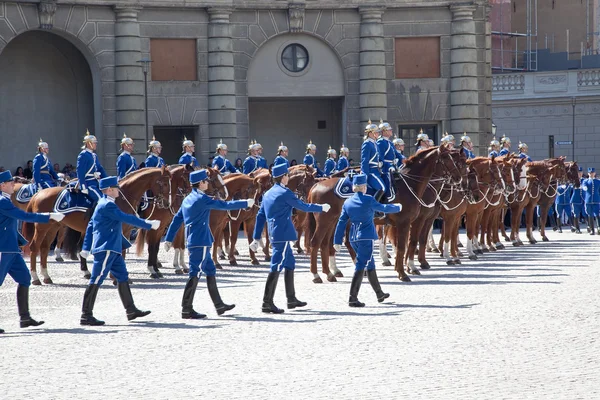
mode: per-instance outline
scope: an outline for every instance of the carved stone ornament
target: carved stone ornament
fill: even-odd
[[[53,29],[54,16],[57,8],[56,0],[42,0],[38,5],[38,9],[40,28],[43,29]]]
[[[289,31],[293,33],[300,32],[303,30],[303,21],[305,13],[305,4],[301,3],[290,3],[288,12],[289,18]]]

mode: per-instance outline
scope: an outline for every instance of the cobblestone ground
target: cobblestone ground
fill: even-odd
[[[391,267],[378,267],[383,288],[391,294],[389,301],[379,305],[365,278],[360,297],[368,305],[363,309],[351,309],[346,304],[353,267],[345,252],[338,263],[345,276],[336,283],[313,284],[306,256],[298,256],[296,283],[298,297],[310,303],[308,307],[276,316],[261,314],[260,307],[268,266],[250,267],[246,244],[240,248],[240,267],[228,267],[217,275],[224,301],[238,304],[233,312],[219,318],[213,309],[203,279],[196,296],[195,309],[209,314],[209,319],[189,322],[180,319],[180,303],[185,280],[170,267],[172,253],[159,255],[165,265],[165,280],[148,279],[142,258],[130,257],[127,264],[135,283],[131,288],[138,307],[152,310],[152,314],[140,322],[128,324],[115,287],[106,282],[99,294],[94,315],[107,321],[106,327],[80,327],[78,322],[85,283],[75,262],[52,263],[49,270],[55,284],[31,288],[31,307],[33,316],[47,321],[40,329],[19,329],[13,283],[9,278],[0,289],[0,326],[8,332],[0,336],[0,399],[101,398],[182,398],[247,399],[251,398],[336,399],[424,398],[428,399],[600,399],[600,269],[598,236],[549,232],[550,242],[486,254],[479,261],[463,260],[462,266],[446,266],[436,253],[428,255],[433,268],[409,283],[399,282]],[[275,297],[278,306],[286,305],[282,277]]]

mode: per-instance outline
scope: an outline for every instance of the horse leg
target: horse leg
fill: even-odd
[[[429,269],[431,268],[429,264],[426,259],[426,249],[429,245],[429,237],[432,231],[433,227],[431,218],[428,218],[419,233],[418,241],[419,241],[418,261],[419,261],[421,269]],[[437,250],[434,243],[432,249],[434,248]],[[431,229],[427,229],[430,225]]]
[[[254,230],[255,226],[255,220],[251,218],[250,218],[244,222],[244,230],[249,244],[251,243]],[[251,250],[249,250],[252,265],[260,265],[260,263],[256,257],[256,254]]]
[[[444,219],[442,219],[441,233],[439,242],[438,247],[440,253],[440,257],[444,257],[443,252],[444,252],[445,240],[446,235],[445,230],[446,225],[447,225]]]
[[[330,240],[325,239],[321,243],[320,249],[322,265],[322,273],[326,274],[328,282],[337,282],[335,275],[331,271],[329,267],[331,259],[336,257],[330,253],[330,247],[332,247],[332,244]]]
[[[515,247],[519,246],[518,241],[518,234],[521,215],[518,211],[522,207],[514,207],[512,208],[511,209],[511,227],[510,240]]]
[[[46,235],[47,230],[48,226],[36,223],[34,225],[34,233],[33,237],[30,242],[30,268],[32,280],[32,284],[37,286],[42,284],[37,274],[37,270],[36,266],[38,253],[41,257],[41,246]]]
[[[451,253],[453,257],[453,264],[462,264],[460,257],[460,252],[458,248],[460,223],[461,218],[453,220],[451,235]]]
[[[229,221],[229,234],[224,233],[225,241],[226,243],[225,248],[228,249],[228,256],[229,264],[233,266],[237,266],[237,261],[235,255],[235,248],[237,241],[237,235],[239,231],[240,225],[239,219],[234,221]],[[226,244],[229,243],[229,245]]]
[[[533,236],[533,223],[535,208],[532,202],[531,202],[527,205],[526,210],[526,234],[528,239],[531,244],[536,244],[537,242]]]
[[[267,228],[266,225],[264,229],[265,242],[265,246],[263,249],[264,259],[266,262],[270,262],[271,261],[271,257],[269,249],[270,247],[270,241]]]
[[[408,241],[408,246],[406,254],[407,256],[406,268],[408,273],[415,275],[420,275],[420,272],[416,268],[414,264],[414,258],[417,245],[419,237],[420,230],[423,225],[423,221],[422,217],[418,217],[413,223],[411,223],[409,236]],[[421,249],[419,247],[419,252]]]
[[[40,250],[40,271],[42,275],[43,281],[41,281],[45,284],[53,284],[52,280],[48,273],[48,257],[50,250],[51,243],[53,240],[52,236],[47,235],[44,239],[41,245]]]
[[[60,263],[64,262],[64,259],[61,254],[61,250],[64,240],[64,232],[67,230],[61,225],[58,230],[57,235],[57,241],[56,246],[54,251],[55,261]]]
[[[344,240],[344,244],[348,251],[348,252],[351,257],[353,264],[357,263],[356,262],[356,253],[350,242],[349,235],[349,227],[348,227],[345,232]]]
[[[389,254],[387,250],[386,242],[387,232],[387,226],[379,226],[377,230],[378,238],[379,252],[383,267],[384,266],[392,266],[389,258]]]
[[[404,282],[410,282],[411,280],[405,272],[403,264],[407,246],[407,238],[409,231],[408,227],[399,228],[399,225],[396,225],[396,240],[398,252],[395,261],[395,270],[398,274],[399,279]]]
[[[547,223],[549,207],[545,205],[544,206],[540,206],[540,222],[539,220],[540,234],[541,236],[543,241],[549,241],[545,233],[546,221]]]
[[[179,262],[180,256],[179,254],[180,250],[175,248],[174,249],[173,262],[172,264],[175,270],[175,273],[179,275],[183,274],[183,270],[180,267]]]
[[[507,209],[503,208],[501,212],[499,224],[499,227],[504,240],[507,242],[511,242],[512,240],[512,232],[511,234],[511,238],[508,237],[505,226],[504,221]],[[511,229],[512,227],[512,213],[511,215]]]

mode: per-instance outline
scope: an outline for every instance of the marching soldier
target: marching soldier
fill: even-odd
[[[563,215],[566,216],[567,220],[563,221],[567,224],[568,218],[571,214],[569,200],[571,197],[572,188],[570,185],[562,184],[557,186],[557,195],[555,199],[555,204],[556,220],[557,226],[554,227],[554,230],[558,230],[562,234],[562,219]]]
[[[130,173],[137,170],[137,164],[135,158],[131,154],[134,148],[134,143],[132,139],[128,137],[124,133],[121,141],[121,145],[122,151],[118,158],[116,163],[118,179],[120,180]]]
[[[108,176],[99,161],[95,151],[97,147],[97,138],[87,131],[83,141],[84,144],[78,157],[76,170],[79,183],[79,187],[82,193],[86,194],[92,198],[95,203],[102,197],[98,188],[100,179]]]
[[[308,204],[298,199],[294,193],[286,187],[289,180],[288,169],[285,164],[280,164],[273,167],[272,174],[275,185],[264,194],[262,204],[257,215],[253,237],[254,239],[250,246],[251,250],[256,252],[259,246],[263,247],[261,236],[266,222],[267,222],[269,238],[273,249],[270,272],[266,282],[261,312],[279,314],[285,311],[275,306],[273,300],[280,272],[285,269],[284,276],[288,309],[306,306],[306,302],[299,301],[295,296],[294,277],[295,261],[291,244],[297,240],[297,234],[292,222],[292,209],[297,209],[306,212],[327,212],[332,207],[328,204]]]
[[[340,149],[340,156],[337,163],[336,170],[338,171],[342,171],[349,167],[348,157],[349,155],[349,149],[342,144],[341,148]]]
[[[118,291],[129,321],[148,315],[151,311],[141,311],[135,306],[128,281],[128,274],[122,254],[123,246],[132,247],[122,234],[122,222],[143,229],[149,229],[158,230],[161,221],[155,220],[143,220],[134,215],[123,213],[115,203],[115,199],[120,196],[120,192],[117,177],[110,176],[100,180],[99,187],[103,194],[88,224],[80,257],[87,258],[90,253],[95,257],[89,283],[84,294],[80,325],[98,326],[106,323],[93,317],[93,309],[98,291],[109,272],[115,277],[118,283]]]
[[[582,215],[587,218],[584,205],[583,186],[583,167],[578,167],[578,173],[580,181],[580,185],[578,189],[571,185],[571,194],[570,201],[573,224],[570,231],[581,234],[579,224],[579,220]]]
[[[327,152],[327,158],[324,164],[324,176],[328,177],[330,176],[335,172],[336,168],[336,162],[335,160],[337,156],[336,150],[329,147],[328,151]]]
[[[208,176],[206,168],[190,173],[189,180],[194,190],[185,198],[180,209],[174,217],[167,231],[165,242],[165,249],[169,251],[175,236],[184,222],[187,241],[187,247],[189,251],[189,278],[186,284],[182,300],[182,319],[197,319],[206,318],[205,314],[197,313],[193,308],[193,300],[201,273],[205,274],[209,293],[218,315],[232,309],[236,306],[225,304],[220,297],[216,281],[216,269],[211,256],[210,250],[214,240],[209,226],[210,210],[234,210],[246,208],[251,208],[254,204],[254,199],[230,201],[215,200],[203,192],[208,189]]]
[[[281,142],[280,146],[278,148],[278,153],[274,161],[273,166],[284,164],[289,168],[290,167],[290,163],[287,159],[289,151],[287,147]]]
[[[303,160],[303,164],[313,167],[317,172],[316,177],[322,177],[324,174],[322,170],[318,167],[314,156],[316,153],[316,145],[313,144],[311,140],[307,146],[306,150],[306,154]]]
[[[162,146],[160,142],[156,140],[153,135],[153,140],[149,142],[148,156],[145,161],[145,167],[161,167],[165,165],[164,159],[160,156],[162,150]]]
[[[375,211],[386,213],[399,213],[403,207],[399,204],[380,204],[371,196],[367,195],[367,177],[363,174],[358,174],[353,177],[353,190],[355,194],[344,202],[341,215],[337,224],[334,236],[334,247],[336,251],[340,251],[343,238],[346,230],[347,222],[351,221],[350,234],[350,242],[352,247],[356,252],[355,270],[351,284],[349,302],[349,307],[362,307],[366,305],[358,300],[358,293],[363,279],[365,266],[367,270],[368,279],[377,296],[378,302],[382,302],[390,296],[382,290],[377,277],[373,255],[374,248],[374,241],[378,239],[377,233],[373,221]]]
[[[50,219],[59,222],[65,217],[63,213],[31,213],[23,211],[13,205],[10,197],[14,192],[14,181],[10,171],[0,172],[0,229],[3,233],[0,242],[0,287],[3,283],[8,273],[18,285],[17,290],[17,302],[20,319],[20,328],[43,325],[44,321],[37,321],[32,318],[29,311],[29,288],[31,281],[31,276],[18,245],[23,245],[24,239],[18,234],[17,220],[34,223],[48,223]],[[5,332],[1,328],[0,334]]]
[[[183,153],[178,162],[178,164],[192,164],[194,168],[199,166],[197,159],[192,155],[195,150],[195,146],[193,142],[184,136],[184,140],[182,144],[183,149]]]
[[[416,149],[416,153],[429,148],[429,138],[427,134],[423,133],[423,132],[422,128],[417,136]]]
[[[466,132],[461,138],[461,149],[465,154],[468,160],[476,157],[474,153],[472,151],[473,145],[471,140],[469,136],[466,135]]]
[[[377,140],[377,144],[380,160],[382,162],[381,173],[382,179],[386,188],[385,195],[389,202],[395,198],[395,192],[393,186],[392,173],[395,173],[395,164],[396,154],[393,145],[390,140],[393,133],[390,124],[381,120],[378,128],[380,129],[381,135]]]
[[[365,139],[361,148],[361,172],[367,176],[367,184],[375,192],[374,197],[379,203],[383,201],[386,191],[386,187],[380,175],[380,169],[382,165],[376,142],[376,140],[380,132],[379,127],[369,121],[368,125],[365,128]],[[377,214],[378,218],[383,215]]]
[[[248,157],[244,160],[243,165],[243,173],[247,175],[255,171],[258,167],[258,161],[257,154],[258,152],[256,144],[253,142],[251,142],[248,149]]]
[[[532,161],[531,157],[527,154],[528,150],[528,146],[526,143],[520,142],[519,143],[518,148],[520,152],[519,153],[519,158],[526,158],[528,162],[532,162]]]
[[[393,141],[394,148],[395,152],[395,161],[396,169],[399,169],[403,167],[406,156],[403,154],[405,146],[403,139],[399,138],[395,138]]]
[[[217,154],[214,158],[212,163],[212,167],[218,169],[220,173],[224,175],[228,175],[230,173],[237,173],[237,170],[235,168],[226,157],[228,152],[227,144],[222,143],[222,139],[215,150]]]
[[[258,143],[255,140],[255,143],[257,150],[258,167],[256,168],[264,168],[268,169],[268,165],[266,160],[262,155],[263,149],[262,145]]]
[[[510,138],[503,135],[503,136],[500,141],[502,148],[499,153],[499,156],[504,156],[510,153],[511,142]]]
[[[494,137],[490,143],[490,151],[488,157],[490,158],[495,157],[497,157],[501,154],[499,153],[500,147],[500,142]]]
[[[49,151],[48,143],[44,142],[41,138],[38,144],[38,153],[33,160],[33,178],[38,190],[51,187],[56,187],[59,180],[59,177],[54,169],[50,160],[47,155]]]
[[[590,167],[588,170],[588,179],[585,179],[582,184],[582,188],[584,193],[584,199],[586,212],[588,220],[588,225],[591,235],[595,235],[595,220],[600,214],[600,179],[596,179],[596,172],[594,167]]]

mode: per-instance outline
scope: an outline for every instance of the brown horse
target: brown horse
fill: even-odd
[[[170,199],[175,193],[171,191],[170,179],[171,175],[167,168],[146,168],[132,173],[120,181],[121,195],[117,198],[116,203],[122,211],[131,214],[136,214],[137,207],[145,191],[149,189],[157,194],[154,201],[158,207],[166,208],[170,207]],[[34,261],[36,255],[40,252],[42,263],[47,259],[49,248],[49,242],[46,238],[51,229],[53,224],[40,224],[24,223],[23,228],[24,237],[30,241],[31,257],[32,262],[30,267],[33,276],[36,268]],[[27,211],[32,212],[52,212],[58,196],[64,188],[58,187],[42,190],[34,195],[28,204]],[[73,212],[66,215],[61,224],[83,235],[91,216],[91,212]],[[79,241],[80,236],[68,235],[65,241],[65,247],[75,248],[77,244],[72,241]],[[53,283],[46,270],[41,270],[44,277],[44,283]],[[124,226],[124,234],[127,238],[132,228],[131,226]],[[82,269],[87,273],[87,268],[82,259]]]
[[[578,174],[578,168],[577,162],[565,162],[566,174],[566,184],[572,185],[576,189],[580,187],[580,180]],[[557,214],[557,226],[559,231],[562,232],[562,223],[561,216]],[[575,232],[576,227],[572,227],[572,232]]]
[[[538,203],[539,207],[539,217],[538,224],[541,236],[543,241],[549,241],[545,233],[545,228],[550,208],[553,207],[557,195],[558,185],[564,183],[579,184],[579,180],[576,169],[570,171],[570,177],[567,173],[567,163],[565,163],[565,157],[556,158],[545,160],[550,168],[555,166],[554,172],[551,181],[547,190],[541,193]],[[573,163],[569,163],[571,168]]]
[[[291,191],[295,193],[297,197],[303,201],[307,201],[307,197],[310,190],[315,183],[324,179],[317,179],[316,176],[317,171],[313,167],[301,164],[289,168],[288,172],[289,176],[289,180],[287,186]],[[298,254],[303,254],[303,250],[300,243],[304,228],[306,213],[295,209],[293,217],[293,223],[297,233],[298,238],[294,246]]]

